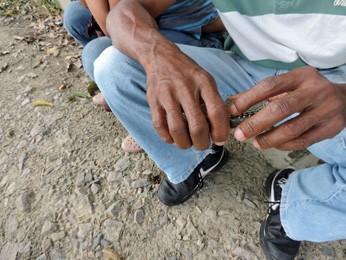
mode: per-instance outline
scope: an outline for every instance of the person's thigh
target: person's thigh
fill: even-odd
[[[97,37],[95,32],[89,36],[88,30],[88,26],[91,22],[92,15],[89,9],[81,4],[79,1],[74,1],[69,4],[64,12],[64,26],[70,35],[78,42],[83,46],[84,46],[93,39]]]
[[[113,45],[112,44],[111,38],[107,37],[108,36],[104,36],[95,39],[91,41],[83,48],[82,55],[82,61],[84,69],[91,79],[94,80],[94,62],[105,49]]]

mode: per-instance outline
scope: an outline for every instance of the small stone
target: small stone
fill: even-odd
[[[335,257],[335,251],[333,247],[329,246],[323,246],[319,248],[323,255],[324,255],[330,258],[334,259]]]
[[[45,129],[43,126],[37,125],[38,126],[34,126],[34,129],[33,127],[30,133],[31,136],[33,137],[37,135],[42,133]]]
[[[107,209],[107,214],[108,212],[110,213],[114,216],[117,217],[119,216],[121,211],[123,207],[123,203],[120,201],[118,201],[114,203]]]
[[[101,186],[98,184],[93,183],[90,188],[92,193],[95,194],[96,194],[101,190]]]
[[[134,215],[135,222],[138,224],[142,224],[144,221],[145,215],[143,210],[137,210]]]
[[[15,192],[16,188],[16,182],[12,182],[7,188],[6,190],[6,194],[9,195],[13,194]]]
[[[106,176],[108,182],[122,181],[120,180],[123,178],[121,174],[117,172],[109,172]]]
[[[9,260],[15,260],[17,259],[18,249],[18,245],[14,243],[8,243],[4,245],[0,253],[0,259]]]
[[[47,258],[45,254],[43,254],[39,256],[35,259],[38,260],[47,260]]]
[[[48,251],[53,245],[52,240],[48,238],[44,238],[46,239],[43,239],[41,246],[43,251],[45,252],[49,252]]]
[[[21,102],[21,106],[24,106],[30,103],[30,98],[26,98]]]
[[[60,231],[62,232],[55,233],[54,232],[51,236],[52,241],[55,242],[63,239],[64,237],[65,239],[65,233],[64,231]]]
[[[114,167],[116,171],[120,172],[126,170],[130,165],[130,161],[128,157],[122,157],[124,158],[120,158],[116,163]]]
[[[49,253],[50,260],[63,260],[65,259],[65,255],[63,251],[59,249],[54,249],[56,248],[52,249]]]
[[[79,238],[83,238],[87,237],[90,232],[91,232],[92,228],[92,224],[90,223],[83,223],[85,224],[81,224],[79,225],[78,236]]]
[[[27,190],[29,191],[26,191],[22,194],[16,199],[16,207],[19,211],[23,212],[27,212],[31,210],[32,204],[34,203],[35,199],[35,193],[31,190]]]
[[[18,219],[14,216],[10,215],[7,219],[5,223],[4,229],[5,237],[8,238],[15,234],[17,231],[19,224]]]
[[[99,233],[93,238],[92,243],[92,249],[96,249],[97,246],[100,245],[101,241],[103,237],[104,236],[100,233]]]
[[[131,184],[132,187],[136,189],[148,186],[149,185],[150,185],[152,184],[148,181],[144,179],[138,179],[140,180],[133,181]]]
[[[105,233],[105,237],[110,241],[113,242],[113,243],[118,241],[122,233],[123,225],[123,223],[119,221],[117,221],[110,219],[108,219],[104,221],[103,225]]]
[[[56,224],[51,222],[47,220],[46,220],[43,225],[41,231],[41,233],[43,236],[51,234],[57,230],[57,226]]]

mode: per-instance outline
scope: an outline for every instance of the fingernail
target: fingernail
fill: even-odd
[[[261,149],[261,148],[257,141],[255,139],[253,142],[253,146],[257,149]]]
[[[222,146],[226,143],[224,142],[216,142],[214,143],[218,146]]]
[[[238,140],[241,141],[245,141],[246,139],[243,133],[240,129],[235,129],[234,133],[234,137]]]

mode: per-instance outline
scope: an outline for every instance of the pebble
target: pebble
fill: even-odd
[[[123,208],[123,202],[119,201],[118,201],[114,203],[108,208],[106,212],[109,213],[111,213],[113,216],[118,217]]]
[[[124,226],[122,222],[110,219],[108,219],[104,221],[103,225],[106,239],[112,242],[114,242],[118,241],[121,235],[123,227]]]
[[[116,171],[120,171],[121,172],[127,169],[130,165],[130,161],[128,157],[122,157],[124,158],[120,158],[116,163],[114,167]]]
[[[52,249],[49,253],[50,260],[63,260],[65,259],[65,255],[63,251],[61,249],[57,249],[56,248]]]
[[[16,203],[16,208],[21,212],[26,212],[30,211],[35,200],[35,193],[31,190],[27,190],[18,197],[17,196]]]
[[[53,242],[52,241],[50,238],[46,238],[44,239],[43,240],[41,246],[43,251],[45,252],[49,252],[47,251],[53,246]]]
[[[138,224],[142,224],[144,222],[145,216],[144,211],[142,210],[137,210],[134,215],[135,222]]]
[[[24,106],[30,103],[30,101],[31,103],[30,98],[26,97],[28,98],[26,98],[21,102],[21,106]]]
[[[103,239],[103,234],[99,233],[93,238],[92,243],[92,249],[96,249],[100,244],[102,239]]]
[[[50,236],[53,242],[55,242],[63,239],[64,237],[65,239],[66,234],[65,236],[65,231],[61,231],[61,232],[54,233]]]
[[[97,194],[101,189],[101,186],[98,184],[93,183],[90,188],[90,189],[93,194]]]
[[[5,237],[8,238],[15,234],[17,231],[19,224],[17,217],[10,215],[7,219],[5,223],[4,229]]]
[[[320,250],[323,254],[324,255],[330,258],[334,259],[335,257],[335,251],[333,247],[327,246],[322,246],[319,248]]]
[[[16,182],[12,182],[7,188],[6,191],[6,195],[10,195],[14,193],[16,190]]]
[[[57,230],[58,226],[54,223],[50,222],[51,221],[46,220],[43,225],[41,231],[42,236],[48,235],[51,234]]]
[[[80,224],[78,230],[78,234],[77,234],[79,238],[83,238],[88,236],[92,229],[92,224],[90,223],[83,223],[85,224]]]
[[[8,243],[3,246],[1,251],[0,254],[0,259],[9,260],[15,260],[17,259],[18,249],[18,245],[14,243]]]
[[[131,184],[132,187],[136,189],[144,187],[151,185],[152,184],[148,181],[144,179],[138,179],[140,180],[133,181]]]

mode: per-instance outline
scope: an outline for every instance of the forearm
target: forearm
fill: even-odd
[[[110,10],[108,0],[84,0],[98,24],[105,35],[108,35],[106,27],[106,22],[107,16]]]
[[[134,0],[123,0],[113,7],[107,18],[107,30],[112,40],[114,46],[121,51],[140,62],[146,70],[150,67],[151,62],[157,60],[160,55],[167,57],[170,53],[179,51],[179,49],[172,43],[165,38],[159,33],[157,25],[153,17],[158,15],[170,5],[170,3],[158,4],[161,7],[146,5]]]
[[[87,7],[87,5],[86,0],[80,0],[80,2],[83,6]]]

